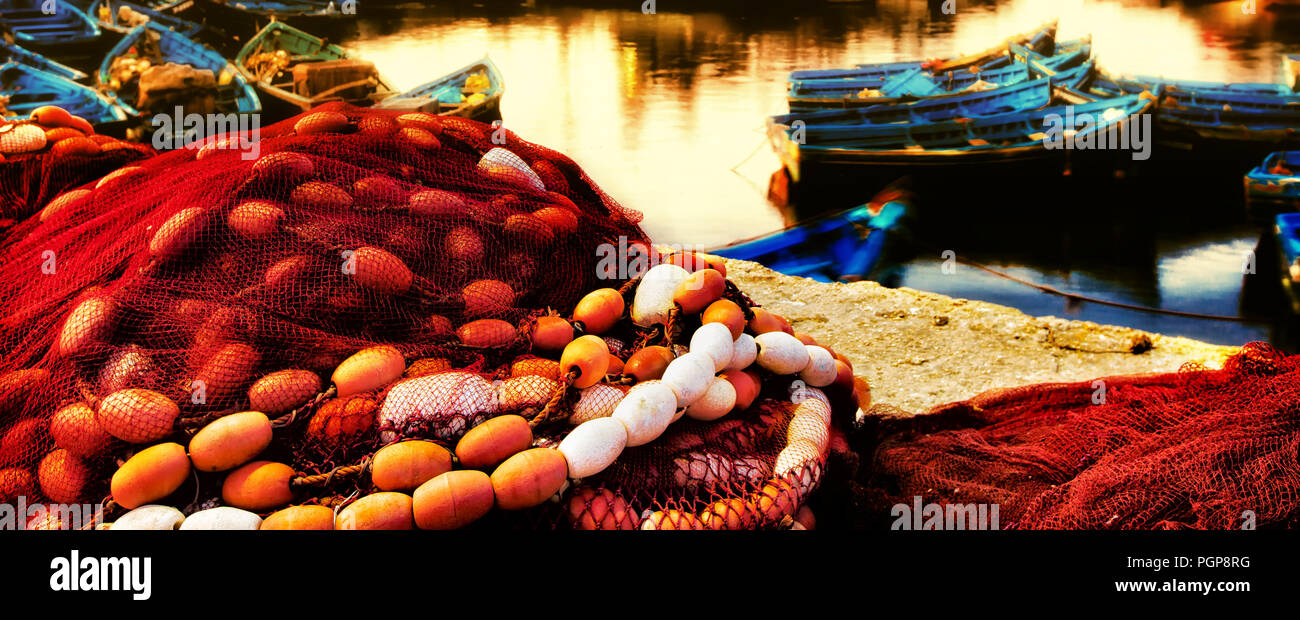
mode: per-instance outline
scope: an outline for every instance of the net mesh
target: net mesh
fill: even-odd
[[[1292,528],[1298,524],[1300,425],[1300,357],[1287,357],[1266,345],[1248,344],[1219,371],[1190,366],[1175,374],[1114,377],[1081,383],[1049,384],[997,390],[917,416],[901,416],[882,407],[872,408],[862,447],[871,465],[860,490],[872,514],[884,519],[895,505],[912,506],[916,497],[937,505],[997,504],[1002,529],[1189,529]]]
[[[585,292],[624,283],[598,268],[600,246],[649,248],[636,212],[621,207],[597,187],[571,159],[500,128],[458,118],[359,109],[334,103],[263,129],[255,142],[219,140],[134,163],[103,183],[93,171],[45,183],[32,205],[77,188],[85,191],[43,220],[32,216],[13,227],[0,254],[0,297],[7,309],[0,328],[0,502],[22,494],[58,502],[106,498],[109,478],[124,457],[161,440],[185,444],[204,424],[253,407],[274,419],[275,440],[258,458],[288,463],[309,483],[296,486],[295,502],[338,506],[374,489],[366,475],[353,475],[382,444],[419,437],[451,447],[467,430],[493,416],[514,412],[533,419],[554,400],[571,419],[537,427],[538,446],[555,446],[586,411],[607,413],[628,388],[614,379],[583,391],[563,387],[556,355],[538,355],[530,340],[539,316],[568,315]],[[497,515],[485,523],[605,529],[639,527],[650,517],[678,527],[763,527],[784,522],[820,479],[825,447],[812,446],[780,463],[793,410],[789,382],[770,377],[762,400],[741,417],[708,423],[683,420],[650,446],[628,450],[612,469],[568,490],[564,501],[522,514]],[[361,349],[393,345],[405,365],[403,382],[345,394],[327,388],[338,364]],[[625,324],[603,335],[612,353],[623,361],[645,345],[681,342],[680,330],[649,330]],[[163,502],[193,510],[220,502],[222,474],[199,473]],[[746,509],[744,521],[712,509],[721,500]]]
[[[98,179],[115,170],[154,155],[154,150],[145,145],[126,142],[99,135],[84,137],[69,128],[46,128],[32,122],[27,125],[43,128],[51,138],[44,140],[47,146],[39,150],[14,154],[0,155],[0,234],[41,210],[45,206],[69,190]],[[55,147],[57,143],[48,141],[70,133],[74,139],[63,138],[64,144],[73,144],[82,147],[76,151]],[[12,134],[20,124],[6,124],[0,131],[0,142],[8,134]]]

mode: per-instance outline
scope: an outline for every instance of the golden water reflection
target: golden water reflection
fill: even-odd
[[[505,74],[507,89],[502,110],[506,125],[526,138],[570,154],[612,197],[646,214],[645,229],[660,242],[715,245],[782,226],[782,215],[763,198],[768,174],[778,166],[761,142],[764,117],[785,111],[783,78],[793,69],[938,56],[984,49],[1007,34],[1027,30],[1047,19],[1059,16],[1061,39],[1093,34],[1095,55],[1107,70],[1212,80],[1273,81],[1280,77],[1280,52],[1300,50],[1300,27],[1283,25],[1261,7],[1255,15],[1244,14],[1238,1],[1191,8],[1157,1],[1021,0],[993,3],[958,2],[955,16],[942,13],[942,2],[919,0],[879,0],[860,4],[811,5],[812,15],[792,15],[783,7],[758,6],[734,12],[672,13],[661,1],[658,15],[642,15],[630,1],[628,10],[590,10],[574,8],[461,8],[454,13],[430,9],[404,15],[399,22],[377,17],[364,21],[358,39],[344,42],[375,63],[401,88],[417,85],[489,53]]]

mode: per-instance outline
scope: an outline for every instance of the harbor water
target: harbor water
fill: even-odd
[[[655,2],[653,15],[629,1],[627,7],[593,3],[464,4],[371,13],[362,8],[356,31],[341,42],[377,64],[399,88],[408,88],[490,53],[508,83],[501,111],[508,129],[572,156],[612,197],[646,214],[643,226],[659,242],[711,247],[770,231],[819,209],[806,201],[795,210],[776,206],[765,197],[770,174],[780,166],[764,139],[764,118],[786,111],[784,78],[793,69],[942,56],[982,50],[1006,36],[1059,16],[1058,40],[1092,35],[1094,56],[1107,72],[1225,81],[1278,81],[1282,75],[1281,53],[1300,51],[1300,24],[1265,9],[1267,3],[1049,0],[963,1],[881,0],[864,2],[800,3],[797,16],[779,3]],[[1028,313],[1118,324],[1226,344],[1266,339],[1292,349],[1289,321],[1282,316],[1272,247],[1257,245],[1268,230],[1243,217],[1239,170],[1221,170],[1213,181],[1191,174],[1165,188],[1119,183],[1094,188],[1052,179],[990,187],[947,188],[940,206],[924,187],[914,188],[925,207],[909,231],[918,245],[888,276],[888,284],[1014,306]],[[1160,314],[1090,302],[1088,298],[1185,312],[1251,319],[1243,322]],[[944,249],[991,270],[962,265],[945,270]],[[1073,298],[1045,292],[993,272],[1079,296]],[[862,187],[863,201],[880,188]]]

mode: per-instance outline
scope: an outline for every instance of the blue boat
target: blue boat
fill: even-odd
[[[505,90],[504,80],[500,71],[489,58],[485,57],[445,76],[384,100],[375,105],[376,108],[423,112],[468,118],[484,122],[500,119],[500,102]]]
[[[151,21],[192,39],[204,29],[202,25],[159,10],[146,4],[119,0],[95,0],[90,7],[88,13],[103,29],[118,33],[124,34],[145,21]]]
[[[234,66],[217,52],[170,29],[153,22],[148,22],[129,30],[105,58],[99,67],[98,80],[102,88],[115,97],[131,117],[150,117],[157,111],[171,113],[172,109],[160,110],[140,110],[137,78],[124,83],[112,76],[113,62],[119,58],[147,58],[152,64],[174,63],[211,71],[217,83],[216,107],[218,112],[224,114],[260,114],[262,107],[257,92]]]
[[[190,0],[194,3],[196,11],[206,17],[207,23],[218,25],[221,29],[243,41],[256,34],[270,22],[278,21],[327,39],[339,39],[346,33],[356,29],[356,7],[366,5],[366,0],[359,0],[350,4],[338,0]]]
[[[919,97],[953,94],[978,85],[1002,85],[1031,79],[1031,65],[1025,62],[1015,62],[1002,67],[975,72],[952,72],[937,76],[916,68],[896,74],[885,79],[813,80],[790,83],[787,98],[790,112],[805,112],[818,110],[860,107],[900,102]],[[1037,56],[1033,59],[1037,72],[1055,72],[1080,65],[1089,58],[1091,51],[1090,43],[1081,42],[1077,45],[1063,45],[1060,53],[1049,57]]]
[[[1172,80],[1161,77],[1147,76],[1138,76],[1129,80],[1145,85],[1149,89],[1161,87],[1170,92],[1187,93],[1213,92],[1243,95],[1291,95],[1296,94],[1289,86],[1275,83],[1233,83],[1187,80]]]
[[[902,232],[903,222],[910,208],[905,198],[896,195],[888,198],[878,197],[871,202],[839,212],[808,220],[775,232],[709,250],[713,254],[729,258],[752,261],[784,274],[805,277],[826,282],[874,279],[882,268],[888,242]]]
[[[974,90],[951,93],[946,96],[927,97],[903,103],[837,110],[790,114],[772,117],[771,123],[793,127],[795,122],[803,122],[804,140],[809,143],[826,144],[846,141],[852,142],[860,129],[884,125],[896,126],[901,123],[926,123],[956,118],[981,116],[1042,108],[1051,104],[1055,86],[1079,87],[1092,77],[1094,66],[1091,60],[1077,67],[1035,79],[1022,81],[986,90]]]
[[[1127,78],[1100,74],[1079,97],[1104,98],[1144,91],[1155,93],[1158,100],[1155,117],[1159,130],[1159,141],[1173,152],[1191,152],[1199,147],[1216,149],[1216,157],[1222,160],[1256,161],[1271,151],[1300,147],[1300,96],[1282,84],[1262,83],[1229,83],[1180,80],[1173,81],[1160,78]]]
[[[1300,211],[1300,151],[1281,151],[1272,153],[1258,166],[1248,172],[1244,178],[1244,187],[1247,212],[1253,217],[1288,211]]]
[[[15,43],[25,48],[45,54],[76,55],[100,50],[102,31],[82,10],[63,0],[51,0],[54,11],[51,15],[44,12],[46,0],[38,2],[26,0],[0,0],[0,26],[12,34]]]
[[[1291,313],[1300,314],[1300,213],[1281,213],[1274,217],[1274,232],[1277,243],[1281,283],[1290,305]]]
[[[24,64],[54,75],[66,78],[75,82],[83,82],[88,80],[89,76],[83,72],[16,45],[7,44],[0,40],[0,61],[14,62]]]
[[[83,118],[93,125],[102,125],[126,120],[126,113],[112,101],[94,89],[53,73],[49,73],[28,65],[14,62],[7,62],[0,66],[0,98],[4,98],[5,119],[28,118],[34,109],[47,105],[58,105],[72,114]]]
[[[1061,122],[1068,118],[1080,124],[1084,118],[1094,122],[1068,135],[1074,145],[1103,135],[1118,138],[1134,115],[1145,113],[1154,105],[1154,96],[1145,93],[1071,105],[1060,105],[1030,110],[929,122],[861,126],[843,134],[829,134],[822,143],[812,140],[817,134],[792,137],[790,126],[769,122],[769,140],[794,181],[799,182],[808,167],[869,167],[895,169],[888,175],[896,178],[915,167],[948,167],[962,165],[1002,164],[1020,161],[1072,157],[1077,160],[1087,157],[1115,158],[1120,151],[1116,149],[1069,149],[1063,144],[1069,130]]]
[[[1054,20],[1031,31],[1011,37],[988,49],[977,53],[936,61],[925,61],[919,60],[882,63],[860,64],[852,68],[842,69],[802,70],[791,72],[787,81],[834,79],[869,79],[878,81],[897,74],[915,69],[922,69],[935,74],[978,66],[986,68],[995,68],[1006,63],[1005,56],[1007,46],[1013,43],[1030,45],[1040,51],[1049,51],[1055,48],[1054,39],[1058,21]]]

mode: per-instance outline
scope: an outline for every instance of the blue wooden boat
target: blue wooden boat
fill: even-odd
[[[1215,149],[1215,157],[1221,160],[1257,161],[1271,151],[1300,147],[1300,96],[1283,85],[1266,83],[1225,83],[1184,80],[1172,81],[1155,78],[1126,78],[1100,74],[1079,96],[1085,100],[1103,98],[1142,91],[1155,93],[1158,100],[1155,115],[1160,143],[1173,151],[1191,152],[1200,147]]]
[[[1079,119],[1090,118],[1096,122],[1073,134],[1076,141],[1095,138],[1104,131],[1111,135],[1125,130],[1133,115],[1145,113],[1154,105],[1154,96],[1144,93],[1067,106],[1063,105],[1006,113],[930,122],[860,126],[846,133],[828,133],[822,142],[814,141],[818,134],[804,135],[801,140],[791,137],[791,127],[774,122],[769,122],[769,139],[794,181],[799,182],[806,167],[858,166],[889,167],[904,170],[919,167],[996,164],[1056,157],[1115,157],[1119,150],[1076,150],[1063,148],[1059,140],[1053,142],[1053,125],[1067,118]]]
[[[216,107],[220,114],[259,114],[263,108],[255,89],[234,66],[217,52],[174,31],[151,21],[136,27],[127,32],[102,61],[97,77],[102,89],[116,97],[131,117],[152,117],[154,110],[141,110],[139,104],[139,92],[134,82],[123,84],[110,75],[114,60],[123,57],[148,57],[153,64],[174,63],[212,71],[217,83]],[[168,109],[161,112],[172,113]]]
[[[935,74],[978,66],[1005,64],[1006,47],[1012,43],[1032,45],[1036,50],[1047,51],[1054,49],[1057,21],[1053,20],[1031,31],[1010,37],[988,49],[972,54],[936,61],[925,61],[921,60],[863,64],[844,69],[803,70],[791,72],[787,81],[831,79],[868,79],[881,80],[892,75],[919,68]]]
[[[12,34],[15,43],[28,49],[49,55],[79,55],[100,50],[102,31],[82,10],[63,0],[52,0],[53,14],[45,13],[46,0],[38,2],[26,0],[0,0],[0,26]]]
[[[186,37],[193,38],[203,30],[203,25],[182,18],[159,10],[146,4],[119,0],[93,0],[88,13],[103,29],[123,34],[147,20],[168,28]]]
[[[1167,91],[1192,93],[1203,92],[1211,92],[1230,93],[1244,95],[1282,95],[1295,94],[1291,87],[1282,84],[1272,83],[1242,83],[1199,81],[1193,80],[1175,80],[1153,76],[1138,76],[1130,80],[1146,85],[1148,89],[1163,86]]]
[[[1001,85],[1027,80],[1032,76],[1030,63],[1015,62],[1006,66],[976,72],[958,71],[937,76],[916,68],[899,73],[885,79],[813,80],[790,83],[787,98],[790,112],[804,112],[817,110],[871,106],[905,101],[912,98],[956,93],[980,85]],[[1040,72],[1055,72],[1080,65],[1089,58],[1091,51],[1090,43],[1083,42],[1077,45],[1062,45],[1062,52],[1049,57],[1036,56],[1034,69]]]
[[[126,120],[126,113],[110,99],[94,89],[75,82],[65,77],[44,71],[28,65],[14,62],[7,62],[0,66],[0,98],[4,99],[5,118],[28,118],[32,110],[45,105],[58,105],[74,115],[82,117],[94,126]]]
[[[889,199],[878,198],[869,203],[802,222],[774,232],[709,250],[713,254],[725,257],[756,262],[783,274],[806,277],[821,281],[855,281],[869,279],[881,268],[890,238],[901,233],[902,223],[910,208],[906,198],[895,196]]]
[[[1281,213],[1274,217],[1274,230],[1278,251],[1281,284],[1289,302],[1291,312],[1300,314],[1300,213]]]
[[[384,100],[376,104],[377,108],[423,112],[468,118],[484,122],[500,119],[500,102],[505,90],[504,80],[500,71],[488,57],[484,58],[440,78]]]
[[[23,48],[17,45],[13,45],[0,41],[0,61],[9,61],[24,64],[54,75],[66,78],[75,82],[84,82],[90,78],[87,74],[77,69],[70,67],[39,54]]]
[[[1279,212],[1300,211],[1300,151],[1281,151],[1272,153],[1259,165],[1247,173],[1244,178],[1244,187],[1247,212],[1254,218]]]
[[[342,0],[192,0],[198,13],[203,14],[208,23],[218,25],[222,30],[245,41],[273,21],[282,22],[321,37],[337,39],[356,28],[356,7],[367,5],[364,0],[346,6]],[[352,12],[345,12],[345,7]]]
[[[975,90],[952,93],[947,96],[926,97],[902,103],[856,108],[790,114],[772,117],[769,122],[779,125],[795,127],[794,122],[803,122],[803,138],[807,143],[820,144],[847,141],[851,142],[860,130],[885,125],[896,127],[901,123],[925,123],[957,118],[966,118],[1042,108],[1052,104],[1055,86],[1079,87],[1091,79],[1094,65],[1092,60],[1080,66],[1034,79],[1017,82],[987,90]]]

